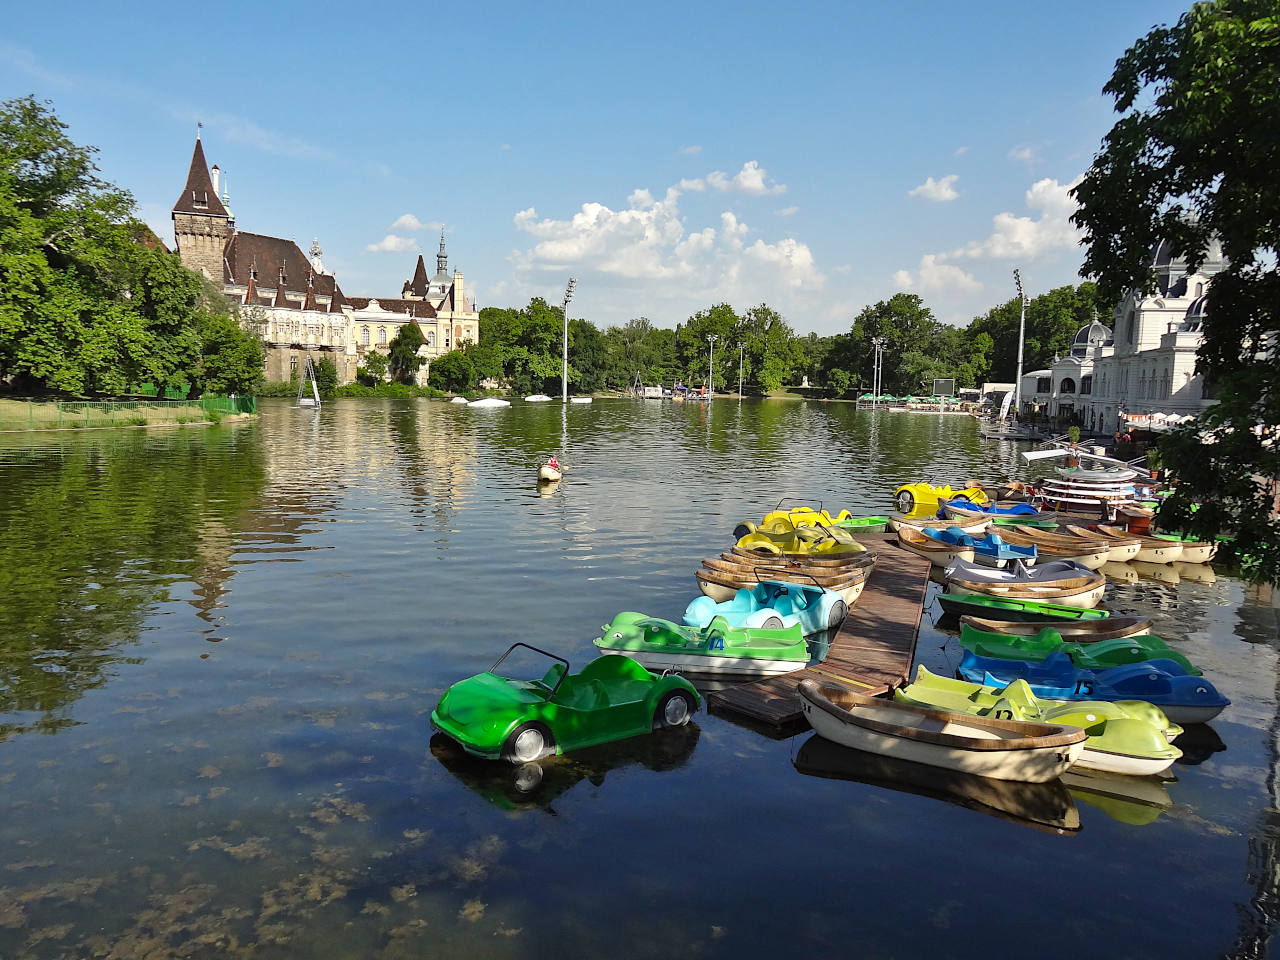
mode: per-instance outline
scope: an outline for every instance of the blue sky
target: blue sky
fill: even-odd
[[[166,239],[200,119],[208,160],[224,169],[240,229],[322,243],[328,268],[349,295],[396,296],[421,250],[431,264],[443,225],[451,259],[481,306],[518,306],[539,295],[558,304],[570,274],[579,278],[572,313],[605,326],[639,315],[668,327],[721,300],[741,309],[763,302],[779,310],[798,333],[845,331],[861,308],[902,290],[918,293],[941,320],[962,324],[1014,295],[1011,270],[1020,266],[1029,295],[1075,281],[1081,259],[1066,190],[1086,169],[1115,117],[1101,90],[1123,50],[1156,24],[1176,22],[1187,3],[1083,0],[1074,4],[794,3],[253,4],[22,5],[8,11],[0,45],[0,99],[30,93],[51,101],[77,142],[97,145],[103,175],[135,195],[142,215]]]

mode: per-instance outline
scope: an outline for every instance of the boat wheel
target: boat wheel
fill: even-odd
[[[518,727],[508,738],[502,752],[504,758],[510,762],[522,764],[533,762],[552,750],[551,738],[539,724],[527,723]]]
[[[828,624],[828,629],[836,629],[842,624],[848,613],[848,605],[842,600],[837,600],[832,606],[829,613]]]
[[[693,705],[688,694],[683,691],[676,690],[668,693],[660,700],[655,711],[654,726],[666,729],[670,729],[682,726],[687,723],[694,709]]]
[[[910,514],[915,504],[915,498],[909,491],[903,490],[898,493],[897,498],[897,507],[900,513],[905,514]]]

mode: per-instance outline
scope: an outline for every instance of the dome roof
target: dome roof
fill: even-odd
[[[1113,342],[1113,331],[1099,321],[1095,320],[1089,324],[1079,329],[1072,343],[1071,354],[1077,356],[1081,356],[1087,353],[1090,348],[1107,344]]]
[[[1182,325],[1183,331],[1192,331],[1199,330],[1208,314],[1208,296],[1204,295],[1195,299],[1187,309]]]

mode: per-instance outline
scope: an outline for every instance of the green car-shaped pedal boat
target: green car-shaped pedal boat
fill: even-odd
[[[688,680],[678,675],[656,675],[625,655],[604,655],[590,662],[579,674],[569,674],[569,661],[524,643],[515,643],[485,672],[451,685],[430,715],[431,727],[455,740],[468,753],[485,758],[524,764],[544,757],[648,733],[655,729],[682,726],[701,703],[700,696]],[[540,679],[526,681],[501,676],[498,668],[516,648],[525,648],[554,661]]]

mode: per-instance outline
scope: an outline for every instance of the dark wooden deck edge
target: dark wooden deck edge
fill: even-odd
[[[804,723],[796,688],[804,678],[840,686],[873,696],[884,694],[907,681],[912,667],[929,577],[930,562],[898,547],[893,533],[860,537],[878,553],[878,561],[865,589],[834,638],[824,662],[788,674],[726,688],[706,695],[710,707],[739,714],[776,728],[800,725]]]

